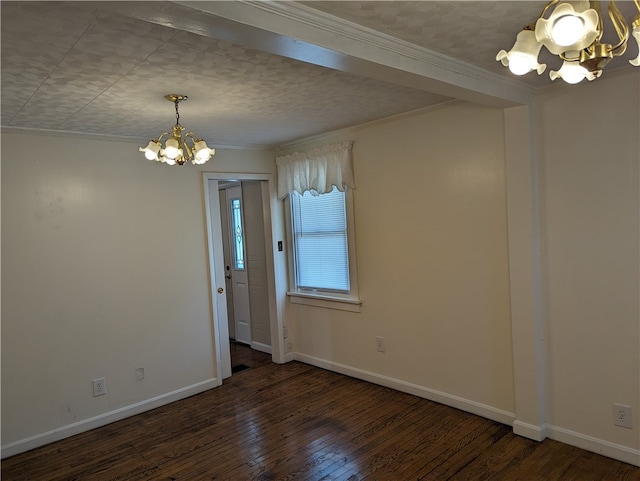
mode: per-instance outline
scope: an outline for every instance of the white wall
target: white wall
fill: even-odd
[[[511,267],[518,278],[524,265],[529,280],[519,279],[517,310],[541,311],[541,330],[511,324],[510,303],[505,192],[504,141],[527,141],[528,109],[510,112],[506,119],[519,125],[506,125],[514,138],[504,139],[502,112],[458,103],[428,113],[382,122],[308,140],[309,147],[343,138],[353,138],[356,176],[355,213],[359,287],[363,303],[361,314],[289,304],[288,323],[293,326],[295,358],[430,398],[504,422],[524,416],[516,431],[534,438],[536,433],[640,466],[640,74],[637,70],[625,73],[610,73],[596,82],[570,87],[555,86],[538,94],[532,117],[535,138],[531,167],[514,158],[511,185],[537,189],[529,194],[510,196],[521,203],[510,207],[527,217],[529,224],[509,226],[524,249],[513,249]],[[634,419],[631,431],[613,425],[613,402],[631,405]],[[375,336],[384,336],[387,353],[375,353]],[[515,406],[514,390],[534,397]],[[512,328],[518,328],[518,345],[510,340]],[[514,367],[513,357],[520,359],[520,368]],[[529,295],[520,287],[529,284]],[[511,155],[521,149],[511,146]]]
[[[143,161],[135,144],[49,137],[51,155],[45,158],[28,149],[39,137],[6,133],[2,135],[3,174],[2,179],[2,445],[31,447],[41,434],[93,418],[183,389],[206,387],[215,375],[200,171],[190,166],[169,168]],[[419,394],[508,423],[515,409],[510,317],[504,159],[503,112],[465,104],[453,104],[440,109],[353,129],[356,178],[356,234],[362,313],[287,304],[287,323],[296,358]],[[640,72],[621,75],[610,74],[593,83],[550,90],[539,95],[537,108],[542,232],[545,335],[547,420],[550,437],[640,465],[640,232]],[[207,170],[274,173],[273,156],[265,152],[221,151]],[[612,402],[633,406],[634,430],[612,426]],[[101,398],[91,397],[91,379],[106,375],[110,394]],[[375,352],[375,336],[385,336],[386,353]],[[133,369],[144,366],[147,379],[136,383]],[[277,265],[276,276],[283,280],[285,269]]]
[[[202,171],[275,173],[272,153],[236,150],[219,151],[210,163],[200,168],[189,165],[171,167],[144,160],[135,143],[102,141],[68,137],[46,137],[47,155],[32,146],[42,145],[42,137],[18,133],[2,133],[2,443],[4,456],[156,404],[217,385],[213,345],[202,185]],[[92,397],[92,378],[107,377],[108,395]],[[135,368],[145,368],[145,380],[136,381]]]
[[[354,193],[359,294],[363,302],[360,314],[299,305],[289,305],[289,323],[295,323],[295,357],[404,389],[509,423],[514,414],[513,373],[510,317],[503,116],[502,111],[459,103],[436,110],[355,129],[346,137],[354,139],[354,166],[357,188]],[[386,353],[376,352],[375,336],[384,336]]]
[[[539,157],[544,173],[543,181],[545,229],[547,318],[548,322],[548,417],[552,437],[599,451],[601,447],[591,438],[631,449],[626,460],[640,465],[640,319],[639,247],[640,211],[639,205],[640,113],[640,73],[636,70],[626,75],[609,74],[593,82],[546,92],[538,98]],[[632,405],[634,430],[614,427],[612,417],[613,402]]]

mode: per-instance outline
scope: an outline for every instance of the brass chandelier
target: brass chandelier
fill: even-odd
[[[204,140],[195,138],[193,132],[189,132],[182,136],[182,132],[186,129],[180,125],[179,107],[179,103],[187,100],[188,96],[179,94],[169,94],[164,97],[175,104],[176,118],[176,124],[173,126],[171,134],[168,132],[162,133],[157,139],[149,141],[148,145],[144,148],[140,147],[139,151],[144,152],[146,158],[171,165],[182,165],[187,161],[191,161],[193,165],[205,164],[215,153],[215,149],[209,148]],[[162,137],[170,135],[165,142],[164,148],[161,144]]]
[[[629,37],[629,27],[614,0],[608,0],[608,15],[617,37],[617,43],[602,43],[604,30],[602,15],[600,11],[600,1],[570,1],[551,0],[544,8],[539,17],[533,22],[525,26],[519,34],[513,47],[509,52],[501,50],[495,58],[512,71],[515,75],[522,75],[535,70],[540,76],[547,66],[538,62],[538,56],[542,46],[564,62],[558,71],[550,70],[551,81],[561,77],[566,83],[575,84],[586,78],[591,81],[601,76],[604,68],[612,58],[625,54]],[[631,24],[632,32],[640,51],[640,0],[633,0],[638,11]],[[640,52],[637,57],[628,61],[635,66],[640,66]]]

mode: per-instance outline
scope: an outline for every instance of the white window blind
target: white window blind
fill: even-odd
[[[345,206],[345,193],[339,191],[334,187],[331,192],[319,195],[313,195],[307,191],[304,195],[294,192],[290,195],[294,248],[296,284],[298,289],[319,290],[349,292],[350,286],[346,211]]]

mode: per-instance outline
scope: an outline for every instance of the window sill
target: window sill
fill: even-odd
[[[292,303],[324,308],[348,311],[351,312],[360,312],[362,301],[359,299],[335,297],[324,295],[311,294],[296,292],[287,292],[287,295]]]

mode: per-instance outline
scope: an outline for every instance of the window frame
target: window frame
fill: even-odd
[[[350,288],[349,292],[343,292],[308,289],[299,288],[296,283],[293,227],[291,199],[290,195],[285,198],[285,216],[288,248],[287,253],[288,257],[289,289],[287,295],[292,303],[355,312],[359,312],[362,302],[359,297],[357,275],[356,252],[353,192],[347,188],[345,192],[345,208],[347,231],[347,241]]]

